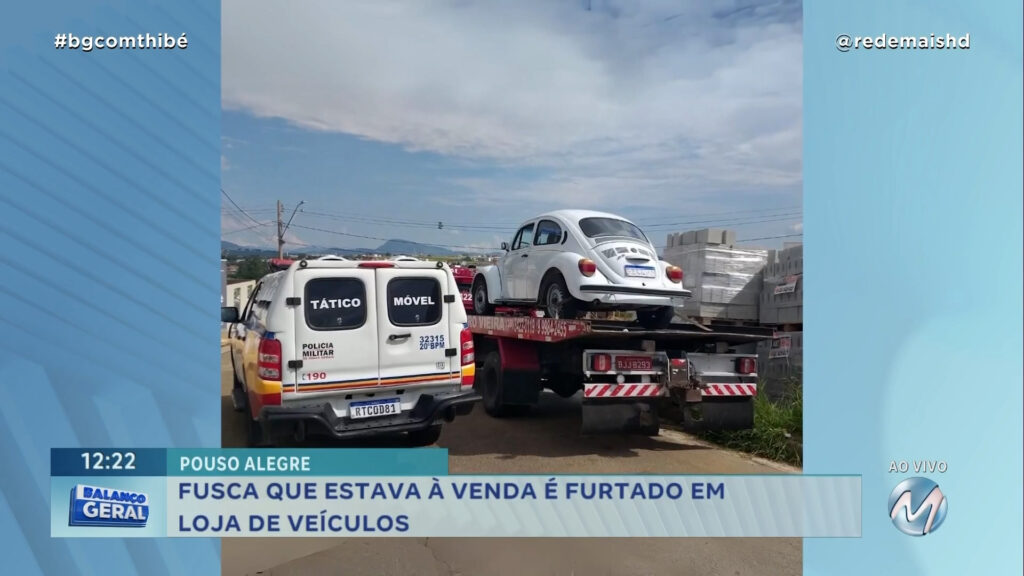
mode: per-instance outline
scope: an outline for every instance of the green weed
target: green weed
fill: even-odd
[[[799,380],[793,380],[787,383],[785,395],[780,399],[771,402],[763,396],[756,396],[754,402],[754,427],[749,430],[714,432],[704,432],[701,437],[723,446],[773,460],[785,462],[797,466],[802,466],[802,387]]]

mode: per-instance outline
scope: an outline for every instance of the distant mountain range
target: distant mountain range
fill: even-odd
[[[419,256],[450,256],[460,254],[449,249],[401,239],[390,239],[375,248],[345,248],[314,246],[293,247],[287,246],[290,253],[349,255],[372,254],[381,254]],[[221,245],[222,253],[230,256],[247,257],[272,257],[277,255],[276,250],[267,248],[244,246],[222,240]]]

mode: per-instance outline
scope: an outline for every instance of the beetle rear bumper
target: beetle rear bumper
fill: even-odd
[[[579,285],[579,293],[576,297],[585,302],[611,306],[682,306],[690,295],[690,291],[630,286],[610,285]]]

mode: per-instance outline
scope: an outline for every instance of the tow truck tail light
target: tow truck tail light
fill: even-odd
[[[578,266],[580,271],[584,276],[589,277],[593,276],[597,270],[596,263],[589,259],[584,258],[579,260]]]
[[[736,370],[739,374],[744,375],[756,374],[757,369],[756,366],[756,359],[754,358],[745,357],[736,359]]]
[[[262,380],[279,381],[282,379],[282,349],[281,342],[273,338],[261,338],[258,351],[258,375]]]
[[[470,387],[474,385],[475,381],[475,350],[472,332],[466,327],[462,329],[460,336],[460,354],[462,370],[461,371],[461,385],[464,387]]]
[[[669,280],[675,283],[681,283],[683,279],[683,273],[682,269],[676,266],[670,266],[666,268],[666,274]]]
[[[607,354],[596,354],[591,357],[591,370],[597,372],[608,372],[611,368],[611,357]]]

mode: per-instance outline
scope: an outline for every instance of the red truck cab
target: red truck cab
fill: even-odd
[[[465,310],[469,313],[473,313],[473,305],[472,286],[476,273],[475,267],[467,267],[459,265],[453,265],[451,268],[459,290]]]

